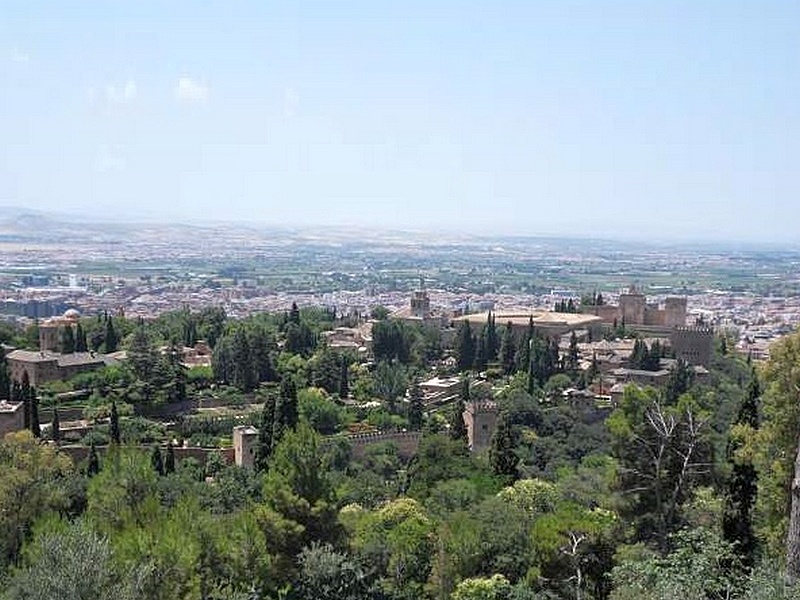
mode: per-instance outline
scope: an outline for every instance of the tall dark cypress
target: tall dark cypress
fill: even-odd
[[[53,414],[51,424],[51,436],[53,441],[57,443],[61,440],[60,421],[58,410],[58,406],[54,406],[53,410]]]
[[[753,567],[754,563],[757,540],[753,530],[752,511],[757,496],[757,473],[751,461],[742,459],[736,455],[742,444],[741,440],[731,439],[727,447],[727,459],[731,467],[731,473],[728,479],[723,516],[723,538],[732,544],[744,567],[748,571]],[[748,389],[737,416],[736,425],[744,425],[755,429],[759,427],[758,406],[761,393],[757,375],[753,369]]]
[[[151,465],[154,471],[160,476],[164,476],[164,466],[160,448],[157,444],[153,446],[151,453]]]
[[[88,349],[86,334],[80,322],[78,322],[76,326],[75,332],[74,347],[76,352],[86,352]]]
[[[259,471],[263,471],[267,469],[272,452],[273,446],[273,436],[275,428],[275,417],[276,405],[274,397],[265,398],[260,420],[258,442],[255,459],[255,468]]]
[[[469,442],[468,437],[468,429],[465,422],[463,414],[466,409],[466,404],[470,399],[470,388],[469,379],[465,377],[462,380],[462,390],[454,408],[450,423],[450,436],[453,440],[463,442],[466,448]]]
[[[116,352],[118,348],[119,339],[114,326],[112,317],[108,316],[106,320],[105,334],[104,338],[105,352],[110,353]]]
[[[294,383],[290,376],[285,376],[281,382],[279,399],[276,404],[273,431],[272,447],[274,448],[281,439],[286,431],[295,428],[298,418],[297,391]]]
[[[30,429],[33,434],[37,438],[41,436],[41,430],[39,418],[38,403],[38,399],[36,390],[33,386],[29,386],[28,391],[28,404],[30,408]]]
[[[408,417],[410,431],[419,431],[422,429],[424,414],[423,394],[419,385],[416,381],[412,386],[410,392],[410,399]]]
[[[498,416],[497,426],[490,449],[490,463],[494,473],[499,476],[505,477],[510,483],[518,478],[518,473],[517,466],[519,459],[515,451],[517,443],[516,436],[512,426],[506,414],[501,412]]]
[[[175,457],[174,450],[171,440],[167,446],[166,455],[164,463],[164,473],[167,475],[173,473],[175,470]]]
[[[61,335],[61,352],[65,354],[72,353],[76,351],[75,340],[74,332],[71,325],[67,324],[62,330]]]
[[[11,395],[11,383],[7,360],[5,351],[0,344],[0,400],[9,400]]]
[[[462,372],[468,370],[473,367],[475,356],[475,338],[472,333],[470,324],[468,320],[464,319],[461,323],[458,330],[456,338],[456,349],[457,369]]]
[[[99,473],[100,467],[99,459],[96,448],[93,441],[90,446],[89,453],[87,461],[87,475],[90,477]]]
[[[109,430],[111,443],[116,444],[120,444],[120,438],[119,417],[116,402],[112,402],[110,417]]]

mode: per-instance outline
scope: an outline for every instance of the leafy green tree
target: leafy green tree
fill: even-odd
[[[275,447],[264,487],[266,518],[283,531],[280,550],[287,557],[295,557],[304,546],[308,546],[314,541],[322,543],[338,543],[340,532],[336,517],[334,489],[328,477],[327,455],[321,447],[319,435],[304,423],[300,423],[295,429],[287,431]]]
[[[620,482],[622,490],[630,500],[627,508],[628,514],[637,520],[640,539],[653,539],[663,547],[667,543],[668,535],[681,527],[681,508],[695,486],[709,481],[713,462],[713,449],[710,443],[710,414],[689,395],[683,395],[676,404],[671,404],[652,389],[641,390],[628,385],[618,408],[606,420],[612,437],[614,455],[622,466]]]
[[[742,583],[736,574],[740,571],[730,569],[729,565],[737,559],[730,545],[723,541],[716,532],[705,528],[694,528],[678,532],[671,537],[670,547],[674,549],[663,558],[653,554],[622,560],[612,573],[614,589],[610,600],[666,600],[676,598],[703,600],[709,598],[734,598]]]
[[[507,578],[499,574],[495,574],[490,577],[483,577],[469,578],[462,581],[458,584],[450,597],[451,600],[510,600],[513,589]]]
[[[323,435],[331,435],[339,430],[343,422],[343,410],[322,390],[318,388],[307,388],[298,392],[298,407],[300,418],[310,425],[314,430]]]
[[[32,543],[23,566],[14,572],[4,597],[10,600],[49,600],[56,598],[63,600],[146,600],[142,591],[142,584],[147,575],[146,569],[140,567],[129,570],[120,568],[113,555],[109,541],[97,535],[84,523],[79,522],[72,524],[59,524],[54,530],[42,531]]]
[[[369,571],[347,555],[338,552],[329,544],[312,543],[310,547],[304,548],[299,557],[301,568],[298,597],[302,600],[369,600],[378,597],[378,590],[374,591]]]
[[[118,534],[131,528],[143,527],[152,521],[160,511],[158,496],[158,477],[147,454],[135,449],[120,447],[110,447],[105,457],[103,469],[91,479],[88,487],[86,515],[94,529],[100,533],[108,535]]]
[[[796,369],[800,361],[800,334],[795,333],[780,340],[770,347],[770,357],[762,371],[763,394],[761,399],[762,419],[756,438],[752,447],[757,471],[759,475],[756,508],[757,533],[763,542],[768,555],[777,558],[785,552],[790,504],[790,493],[794,471],[794,463],[800,437],[800,405],[797,401],[797,391],[800,387],[800,370]]]
[[[68,457],[57,452],[55,448],[39,443],[29,431],[24,430],[7,434],[0,442],[0,538],[0,569],[19,558],[19,552],[35,521],[51,512],[70,511],[70,501],[65,484],[72,472],[72,464]]]
[[[737,417],[731,431],[727,449],[727,459],[731,467],[731,472],[728,478],[722,527],[724,540],[732,545],[742,564],[748,571],[754,565],[757,542],[753,527],[753,517],[752,512],[755,504],[758,476],[751,457],[743,456],[741,451],[745,446],[747,437],[753,437],[759,425],[758,404],[761,393],[757,373],[753,370],[747,394],[739,409]]]
[[[374,394],[385,402],[389,411],[394,414],[397,400],[405,394],[408,384],[408,380],[406,368],[400,362],[389,363],[384,361],[378,364],[373,375],[373,384],[372,389]]]

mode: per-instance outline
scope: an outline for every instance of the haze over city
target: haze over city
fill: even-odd
[[[0,29],[0,204],[116,219],[256,221],[269,224],[362,225],[541,235],[789,241],[800,225],[796,204],[799,139],[797,3],[653,2],[470,2],[208,3],[135,1],[69,3],[32,1],[4,7]]]

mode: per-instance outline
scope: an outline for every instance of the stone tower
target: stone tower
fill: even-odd
[[[468,432],[469,447],[472,452],[481,452],[490,446],[496,427],[498,408],[496,403],[492,401],[475,401],[467,403],[463,415]]]
[[[243,467],[253,468],[258,439],[258,429],[251,426],[237,426],[233,428],[234,455],[236,466]]]
[[[635,286],[631,286],[626,294],[620,294],[619,301],[620,318],[628,325],[645,324],[645,319],[646,297]]]

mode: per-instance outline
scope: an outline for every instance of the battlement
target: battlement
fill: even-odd
[[[714,329],[707,326],[679,326],[673,328],[670,335],[670,344],[675,354],[676,358],[681,359],[692,365],[700,365],[708,367],[710,363],[712,353]]]
[[[419,446],[422,437],[422,433],[417,431],[400,431],[398,432],[370,432],[350,434],[340,437],[329,437],[325,439],[325,443],[331,443],[339,439],[347,440],[351,446],[353,457],[361,457],[369,446],[381,443],[390,443],[395,445],[400,456],[407,459],[415,455]]]
[[[496,402],[489,400],[484,401],[476,401],[467,403],[466,410],[469,412],[474,414],[479,413],[484,413],[497,412],[498,408]]]

